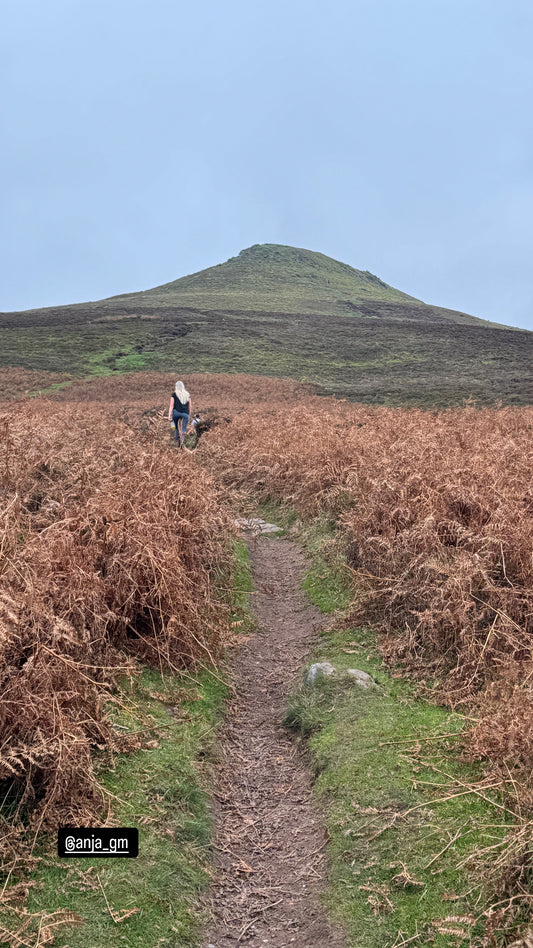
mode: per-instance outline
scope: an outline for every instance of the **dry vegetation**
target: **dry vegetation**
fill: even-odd
[[[315,386],[301,384],[287,380],[269,379],[248,375],[198,373],[186,375],[183,380],[191,393],[193,410],[216,412],[233,417],[235,413],[246,407],[270,404],[273,399],[293,404],[303,401],[315,390]],[[105,402],[108,408],[125,403],[133,406],[138,410],[167,410],[170,396],[177,378],[173,373],[139,372],[126,375],[115,374],[104,377],[77,381],[52,396],[54,400]],[[4,370],[0,370],[0,383]]]
[[[344,553],[357,591],[353,618],[373,618],[385,634],[384,650],[393,659],[399,658],[415,673],[441,681],[438,694],[454,708],[482,694],[491,710],[474,732],[478,753],[523,765],[526,778],[533,749],[533,487],[531,477],[533,454],[533,409],[476,410],[472,407],[439,413],[358,407],[314,398],[315,404],[282,410],[275,406],[245,411],[227,428],[218,428],[202,450],[224,482],[259,497],[289,502],[305,515],[324,512],[340,521]],[[530,725],[525,727],[524,713],[527,708]]]
[[[227,578],[229,522],[218,504],[211,478],[196,467],[193,456],[171,450],[162,437],[145,436],[112,418],[109,405],[61,404],[35,400],[14,405],[0,419],[1,569],[0,616],[0,799],[10,822],[2,828],[4,867],[20,847],[22,825],[33,829],[85,821],[101,809],[104,801],[94,776],[92,755],[125,746],[105,714],[119,672],[132,669],[137,659],[169,669],[217,661],[229,616],[216,587]]]
[[[19,367],[0,368],[0,402],[8,402],[18,398],[23,398],[34,392],[44,390],[67,381],[70,376],[60,373],[26,369]]]

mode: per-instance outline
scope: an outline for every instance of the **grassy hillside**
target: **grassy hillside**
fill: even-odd
[[[355,304],[375,300],[398,302],[419,302],[390,286],[367,271],[360,271],[322,254],[303,249],[267,244],[252,246],[224,263],[141,293],[123,295],[113,298],[118,302],[136,301],[157,306],[180,304],[200,308],[216,308],[247,311],[262,310],[268,312],[301,313],[333,313],[352,312]]]
[[[527,404],[533,402],[533,333],[511,329],[461,313],[427,305],[385,284],[377,277],[311,251],[268,244],[251,247],[225,263],[150,290],[72,306],[0,314],[0,365],[81,375],[102,375],[144,368],[183,374],[201,371],[251,373],[291,378],[316,384],[324,391],[367,402],[440,406],[459,403],[470,395],[480,403]]]

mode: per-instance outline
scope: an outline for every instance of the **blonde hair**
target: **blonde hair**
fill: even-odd
[[[177,381],[175,385],[175,393],[181,403],[184,404],[188,403],[190,396],[189,392],[186,389],[182,381]]]

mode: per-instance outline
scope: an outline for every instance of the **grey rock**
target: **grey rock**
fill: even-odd
[[[372,677],[364,671],[356,669],[348,669],[346,674],[354,679],[354,683],[360,687],[367,690],[378,686]]]
[[[274,524],[263,522],[260,526],[260,532],[264,534],[282,532],[282,528]]]
[[[305,675],[305,684],[310,685],[315,685],[317,677],[329,677],[336,674],[335,668],[329,662],[326,661],[312,664]]]
[[[261,518],[253,517],[251,518],[239,518],[235,520],[235,524],[243,531],[265,534],[266,533],[272,533],[281,532],[282,528],[274,524],[268,523]]]

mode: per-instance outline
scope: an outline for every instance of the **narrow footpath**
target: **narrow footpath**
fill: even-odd
[[[328,922],[319,898],[326,885],[326,833],[311,800],[311,783],[302,756],[281,723],[285,712],[287,696],[308,653],[310,640],[323,618],[300,589],[307,561],[289,540],[261,537],[250,540],[255,592],[252,598],[259,629],[238,652],[234,668],[234,680],[238,697],[233,701],[221,742],[221,765],[215,801],[217,826],[215,872],[210,892],[211,921],[204,942],[204,948],[235,948],[240,945],[261,948],[346,948],[344,936]]]

